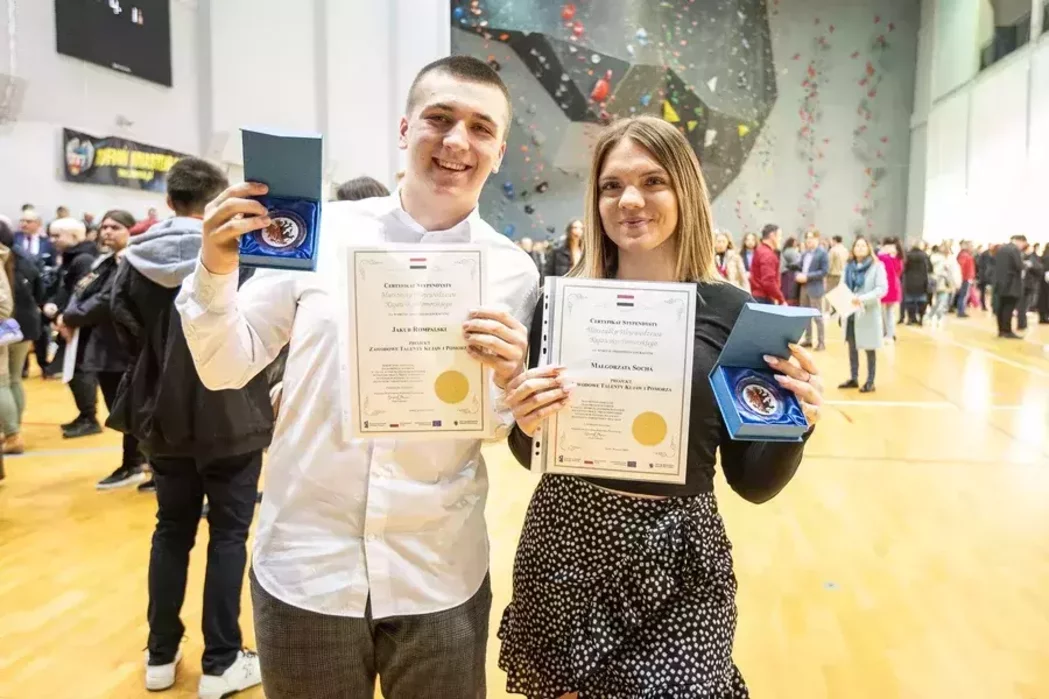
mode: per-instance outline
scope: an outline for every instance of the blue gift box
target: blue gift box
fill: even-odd
[[[316,268],[321,211],[323,168],[322,136],[314,134],[242,129],[242,139],[245,181],[265,183],[270,189],[267,195],[255,198],[267,207],[272,223],[267,228],[242,236],[239,250],[241,263],[246,266],[285,269],[312,270]]]
[[[718,406],[731,439],[745,441],[777,441],[800,442],[809,426],[799,402],[793,393],[780,386],[774,377],[775,373],[763,359],[765,354],[785,358],[790,356],[788,345],[800,340],[808,323],[820,313],[817,309],[747,303],[742,310],[710,375],[710,379]]]

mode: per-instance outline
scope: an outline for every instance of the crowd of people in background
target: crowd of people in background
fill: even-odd
[[[873,392],[876,369],[876,350],[897,340],[896,325],[941,328],[949,315],[967,319],[971,309],[991,310],[997,322],[998,338],[1019,339],[1028,326],[1028,315],[1035,312],[1040,324],[1049,324],[1049,246],[1029,245],[1025,235],[1015,235],[1006,243],[975,247],[971,241],[942,241],[939,245],[916,239],[908,249],[899,237],[885,237],[879,242],[857,235],[849,248],[841,235],[826,237],[814,228],[797,237],[785,236],[777,224],[767,224],[760,233],[745,232],[737,248],[731,232],[720,230],[715,233],[715,260],[719,275],[728,283],[750,292],[756,302],[818,308],[823,312],[806,329],[801,346],[825,351],[825,322],[834,315],[824,295],[844,282],[858,298],[863,310],[843,321],[849,351],[851,375],[839,388]],[[566,275],[582,256],[583,225],[580,220],[571,220],[560,239],[538,242],[526,237],[517,243],[532,256],[542,277]],[[868,372],[864,385],[859,384],[859,352],[867,357]]]
[[[3,454],[23,454],[27,448],[21,427],[27,399],[22,381],[29,376],[34,364],[44,380],[66,380],[76,414],[59,428],[66,440],[90,436],[103,432],[97,409],[99,391],[110,412],[129,359],[111,315],[113,280],[130,242],[175,219],[162,219],[157,208],[150,207],[141,219],[122,209],[111,209],[98,218],[91,211],[74,218],[67,206],[58,206],[48,222],[37,207],[27,202],[16,220],[0,214],[0,263],[5,273],[0,276],[0,425]],[[121,460],[112,472],[100,479],[95,487],[101,490],[136,485],[141,492],[152,492],[156,486],[134,435],[124,434]],[[348,181],[336,187],[333,200],[355,200],[389,195],[385,185],[366,175]],[[65,354],[76,335],[76,358],[67,363]],[[274,366],[275,377],[287,354],[286,349]],[[67,364],[72,371],[63,376]]]
[[[853,375],[841,387],[873,392],[877,350],[896,341],[896,325],[941,327],[949,315],[967,319],[970,309],[992,310],[1000,338],[1017,340],[1028,325],[1028,315],[1036,312],[1039,323],[1049,323],[1049,253],[1019,234],[1002,244],[974,247],[970,241],[914,241],[908,249],[899,238],[887,237],[878,244],[859,235],[848,248],[840,234],[828,238],[814,228],[797,237],[787,236],[773,223],[759,233],[747,232],[737,246],[730,231],[715,233],[716,270],[726,282],[750,292],[757,302],[818,308],[824,311],[806,331],[801,345],[822,352],[826,346],[825,322],[833,315],[823,297],[841,282],[863,298],[864,309],[844,322]],[[128,360],[105,313],[111,303],[109,285],[130,240],[163,222],[153,207],[140,219],[121,209],[108,210],[99,220],[89,211],[76,218],[62,205],[47,224],[35,206],[26,203],[16,224],[0,215],[0,261],[6,273],[0,276],[0,420],[4,454],[22,454],[27,447],[20,428],[26,400],[22,380],[30,374],[30,354],[45,379],[62,378],[66,350],[77,333],[76,354],[67,382],[77,414],[59,429],[70,440],[102,432],[96,412],[99,389],[110,410]],[[533,258],[541,277],[566,275],[583,258],[583,221],[570,220],[560,238],[537,242],[525,236],[517,244]],[[121,462],[96,484],[100,490],[136,484],[142,491],[155,488],[133,436],[125,435]],[[386,187],[370,177],[360,177],[338,186],[334,199],[350,200],[387,195]],[[862,387],[858,382],[859,352],[867,354],[868,376]]]
[[[864,312],[849,318],[845,325],[853,375],[841,387],[873,391],[877,350],[896,341],[896,325],[941,327],[949,315],[967,319],[970,309],[992,310],[1000,338],[1015,339],[1028,327],[1028,315],[1036,312],[1039,323],[1049,323],[1049,253],[1019,234],[1002,244],[974,247],[970,241],[914,241],[908,249],[899,238],[887,237],[878,244],[859,235],[848,248],[840,234],[828,238],[814,228],[797,237],[785,236],[778,225],[768,224],[757,234],[748,231],[737,246],[730,231],[715,233],[716,270],[726,282],[750,292],[757,302],[820,308],[824,311],[805,332],[802,347],[825,350],[825,322],[832,315],[824,295],[839,284],[847,283],[863,298]],[[96,408],[99,389],[109,410],[128,361],[105,311],[111,303],[109,285],[130,240],[163,222],[153,207],[140,219],[121,209],[109,210],[98,219],[87,211],[78,219],[61,205],[47,224],[36,206],[25,204],[17,223],[0,215],[0,320],[0,421],[3,454],[21,454],[27,449],[20,427],[26,401],[22,380],[29,375],[32,356],[44,379],[62,378],[66,350],[78,332],[72,375],[66,377],[76,415],[59,428],[68,440],[102,432]],[[574,219],[558,239],[536,242],[525,236],[517,244],[533,258],[541,277],[566,275],[583,258],[583,221]],[[125,434],[121,461],[96,484],[100,490],[136,484],[142,492],[155,486],[134,437]],[[360,177],[338,186],[334,199],[350,200],[387,195],[386,187],[370,177]],[[858,385],[858,357],[861,350],[867,355],[868,375],[863,387]]]

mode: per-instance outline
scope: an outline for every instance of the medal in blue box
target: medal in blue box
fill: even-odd
[[[286,269],[313,270],[316,265],[321,209],[323,156],[321,136],[317,135],[242,129],[245,181],[258,182],[268,185],[269,194],[255,198],[266,207],[272,222],[267,228],[242,236],[240,243],[240,261],[246,266]]]
[[[778,384],[774,372],[763,359],[765,354],[785,358],[790,356],[788,345],[799,341],[807,324],[820,312],[816,309],[748,303],[743,308],[710,375],[710,379],[717,403],[730,436],[733,440],[752,441],[800,441],[809,427],[800,403],[794,394]]]

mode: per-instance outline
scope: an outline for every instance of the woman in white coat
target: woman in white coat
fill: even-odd
[[[883,328],[880,301],[889,288],[884,264],[874,256],[867,240],[861,236],[854,241],[849,261],[842,281],[855,296],[853,303],[857,310],[846,320],[846,339],[849,349],[851,378],[838,387],[844,389],[859,388],[862,393],[873,392],[876,369],[876,352],[882,345]],[[867,380],[861,388],[858,383],[859,367],[859,350],[864,350],[867,357]]]

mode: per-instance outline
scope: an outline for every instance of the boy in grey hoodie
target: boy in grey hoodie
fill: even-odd
[[[198,378],[174,302],[183,279],[194,270],[201,246],[202,219],[206,203],[228,186],[224,175],[209,162],[187,157],[174,165],[168,176],[168,204],[177,214],[132,239],[114,282],[112,309],[117,331],[131,358],[116,398],[107,426],[136,435],[154,470],[158,510],[149,566],[149,633],[146,672],[146,689],[158,690],[173,686],[184,628],[179,615],[185,592],[189,553],[193,546],[204,497],[208,499],[209,544],[203,608],[204,649],[199,694],[202,699],[222,697],[262,682],[256,654],[243,648],[239,618],[248,531],[253,516],[263,451],[269,444],[274,423],[268,387],[262,375],[239,390],[208,391]]]

